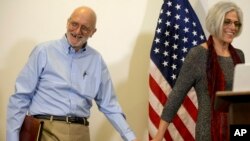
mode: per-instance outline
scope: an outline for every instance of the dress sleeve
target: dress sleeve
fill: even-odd
[[[161,117],[164,120],[168,122],[171,122],[174,117],[175,116],[183,101],[189,90],[191,89],[195,82],[197,77],[197,72],[196,74],[197,69],[196,69],[199,65],[196,60],[197,60],[198,54],[197,50],[195,50],[191,49],[186,57],[181,69],[179,75],[173,88],[169,95],[169,97],[164,107]]]

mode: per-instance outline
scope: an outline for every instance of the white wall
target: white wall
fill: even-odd
[[[66,21],[73,9],[81,5],[87,5],[93,8],[96,12],[98,17],[97,30],[96,34],[88,42],[102,54],[109,68],[120,103],[127,116],[128,122],[141,140],[147,140],[147,136],[148,80],[149,52],[151,47],[157,20],[163,0],[87,0],[21,0],[0,0],[0,49],[1,47],[0,57],[0,140],[5,141],[6,113],[6,109],[9,96],[13,93],[15,80],[19,72],[27,60],[29,54],[33,47],[38,43],[62,37],[66,30]],[[95,105],[92,109],[92,115],[90,119],[90,123],[91,137],[92,141],[121,141],[120,137],[103,115],[97,109]],[[235,40],[234,45],[244,51],[246,56],[246,61],[250,63],[250,52],[248,46],[248,41],[247,33],[250,33],[249,26],[245,26],[241,37]],[[249,5],[250,1],[246,0],[234,0],[242,7],[244,14],[244,25],[249,25],[250,19],[249,13],[246,5]],[[200,19],[202,24],[204,24],[205,10],[201,7],[201,3],[197,0],[190,0]],[[203,0],[210,6],[217,0]]]

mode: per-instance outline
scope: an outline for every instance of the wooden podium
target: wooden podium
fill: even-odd
[[[223,110],[229,110],[229,125],[242,124],[246,124],[250,125],[250,91],[237,92],[229,91],[220,91],[216,93],[215,105],[215,109],[219,109],[225,105],[230,105],[225,108],[228,108]]]

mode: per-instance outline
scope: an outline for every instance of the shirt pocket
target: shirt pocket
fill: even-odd
[[[80,86],[80,94],[84,97],[91,99],[94,99],[96,95],[96,82],[97,84],[95,77],[93,77],[89,75],[85,75],[81,80],[80,78],[79,88]]]

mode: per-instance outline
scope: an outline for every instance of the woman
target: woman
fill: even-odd
[[[234,69],[235,65],[239,63],[244,63],[244,55],[242,51],[233,47],[231,43],[235,37],[239,36],[242,30],[242,21],[243,15],[241,9],[235,4],[231,2],[219,2],[214,7],[209,10],[206,20],[206,27],[210,34],[208,41],[196,47],[192,48],[188,54],[182,67],[177,81],[162,112],[161,119],[158,132],[152,141],[162,141],[165,132],[180,106],[184,98],[191,87],[194,87],[196,91],[198,102],[198,115],[196,125],[196,132],[195,139],[198,141],[211,140],[215,141],[220,140],[229,140],[227,117],[227,112],[221,111],[217,111],[214,109],[215,91],[231,90],[232,86]]]

